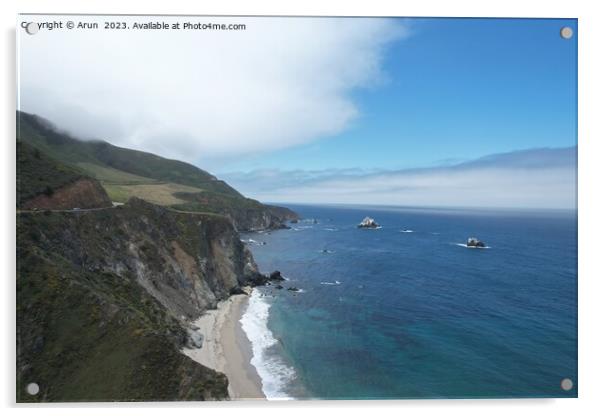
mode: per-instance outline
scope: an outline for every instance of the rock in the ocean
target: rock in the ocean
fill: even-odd
[[[283,281],[285,280],[280,271],[276,270],[270,274],[269,279],[275,281]]]
[[[265,285],[268,281],[269,277],[265,275],[258,272],[252,272],[247,274],[247,280],[246,284],[252,287]]]
[[[359,225],[358,223],[358,228],[375,228],[379,227],[379,225],[373,218],[369,217],[365,217]]]
[[[470,237],[467,241],[467,247],[485,248],[486,247],[485,243],[481,241],[474,237]]]
[[[287,290],[290,291],[295,292],[299,292],[300,290],[299,288],[295,287],[288,287]]]

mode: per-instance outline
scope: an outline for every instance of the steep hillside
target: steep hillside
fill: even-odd
[[[188,341],[189,323],[258,275],[252,257],[241,242],[230,221],[219,215],[179,213],[133,198],[127,205],[91,211],[47,212],[22,212],[18,218],[17,258],[18,401],[181,400],[221,399],[227,397],[227,380],[224,376],[202,366],[179,352]],[[41,391],[37,396],[27,396],[23,387],[31,382],[39,383]]]
[[[81,170],[64,164],[47,156],[38,149],[18,140],[17,145],[17,207],[21,209],[62,209],[85,208],[99,208],[112,206],[111,201],[102,186],[95,180],[84,175]]]
[[[194,193],[178,192],[173,195],[184,202],[173,205],[175,209],[194,212],[197,211],[218,213],[231,219],[238,229],[242,231],[284,228],[286,222],[291,220],[298,219],[297,214],[286,208],[273,206],[262,204],[255,200],[247,198],[239,198],[213,193]]]
[[[81,142],[57,131],[45,121],[34,116],[18,113],[20,117],[17,159],[17,401],[104,401],[207,400],[228,398],[228,381],[224,375],[202,366],[181,353],[183,346],[198,345],[199,337],[191,322],[245,285],[265,284],[269,278],[258,272],[250,252],[241,242],[238,230],[256,228],[282,227],[285,221],[297,216],[285,208],[271,207],[243,197],[226,184],[197,168],[146,153],[117,148],[106,143]],[[32,397],[24,392],[29,382],[40,385],[40,393]],[[104,189],[127,204],[114,207]]]
[[[104,141],[83,141],[75,139],[68,134],[60,131],[49,122],[37,116],[22,112],[17,112],[17,129],[18,138],[27,141],[56,159],[76,165],[83,164],[83,169],[93,174],[99,173],[94,171],[95,166],[109,168],[128,174],[158,181],[171,182],[229,195],[241,196],[238,192],[223,181],[219,180],[212,175],[194,166],[184,162],[164,158],[150,153],[118,147]]]
[[[102,141],[80,141],[63,132],[59,131],[47,121],[34,115],[18,112],[18,137],[36,149],[99,180],[111,199],[116,202],[125,202],[132,197],[138,197],[153,203],[187,211],[218,213],[228,216],[240,231],[261,228],[282,228],[286,221],[297,218],[296,214],[285,208],[266,206],[257,201],[246,198],[223,181],[204,171],[187,163],[167,159],[148,153],[118,147]]]

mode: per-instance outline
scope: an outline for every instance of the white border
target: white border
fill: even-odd
[[[40,410],[49,415],[63,415],[80,414],[84,406],[87,413],[94,414],[143,412],[152,415],[162,415],[169,411],[197,415],[201,412],[268,414],[304,415],[309,412],[328,413],[342,411],[353,416],[373,410],[379,414],[418,414],[474,415],[543,414],[550,415],[589,414],[602,407],[600,401],[600,356],[602,349],[600,332],[602,273],[600,266],[601,250],[597,239],[602,238],[600,192],[600,162],[602,134],[600,124],[601,99],[600,76],[602,69],[599,50],[602,39],[602,18],[593,1],[557,0],[540,1],[510,0],[493,2],[457,0],[387,2],[379,0],[318,0],[290,1],[266,0],[210,1],[158,0],[126,1],[24,0],[0,3],[3,34],[1,67],[4,96],[0,103],[4,130],[1,174],[3,195],[0,219],[3,234],[0,247],[1,263],[4,267],[2,294],[2,373],[0,377],[1,402],[11,413],[30,414],[41,409],[14,405],[14,373],[15,287],[14,280],[15,174],[14,170],[15,68],[15,19],[17,12],[52,13],[214,14],[259,15],[434,16],[517,17],[564,17],[579,18],[579,342],[579,399],[533,400],[485,400],[362,402],[243,403],[109,404],[77,406],[46,405]]]

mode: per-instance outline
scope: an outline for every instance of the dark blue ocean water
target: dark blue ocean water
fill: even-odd
[[[266,244],[248,244],[262,272],[279,270],[290,280],[283,285],[302,288],[302,294],[264,287],[262,300],[270,304],[268,326],[279,343],[268,352],[278,354],[295,369],[296,378],[282,388],[294,397],[333,398],[453,398],[476,397],[575,397],[577,393],[577,255],[576,212],[505,212],[452,210],[319,207],[291,205],[304,219],[317,219],[291,224],[292,229],[244,236]],[[368,214],[383,226],[380,230],[359,229],[355,226]],[[486,242],[488,249],[472,249],[461,246],[472,235]],[[571,378],[576,386],[567,393],[559,385],[564,378]]]

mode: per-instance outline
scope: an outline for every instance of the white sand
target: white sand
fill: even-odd
[[[234,295],[218,304],[218,308],[214,310],[209,310],[193,323],[200,329],[204,337],[201,348],[182,350],[186,355],[205,366],[225,374],[229,381],[228,391],[231,398],[235,400],[247,399],[266,399],[261,389],[261,380],[255,369],[250,363],[252,353],[250,343],[240,325],[240,319],[248,304],[248,295]]]

